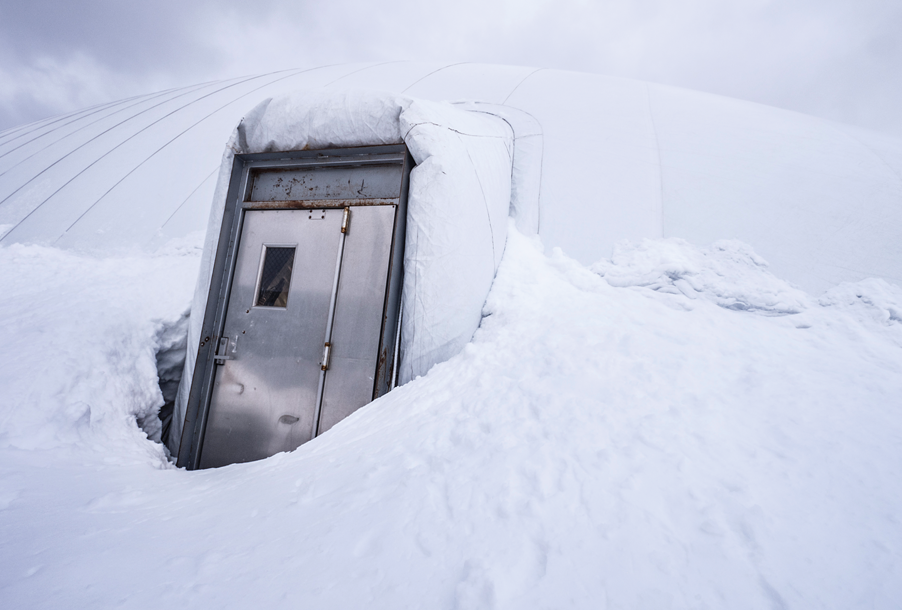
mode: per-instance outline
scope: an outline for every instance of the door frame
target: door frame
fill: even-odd
[[[271,210],[341,208],[365,205],[395,205],[396,209],[383,314],[383,324],[373,397],[374,399],[391,389],[400,355],[395,353],[400,322],[400,306],[409,177],[414,162],[405,144],[310,150],[235,155],[227,193],[198,346],[176,466],[193,470],[199,467],[216,368],[216,352],[224,326],[245,215],[248,210]],[[314,199],[268,202],[249,201],[253,185],[251,177],[254,172],[271,169],[322,169],[363,165],[401,165],[402,178],[398,197],[389,199]]]

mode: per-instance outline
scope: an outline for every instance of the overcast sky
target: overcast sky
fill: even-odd
[[[460,0],[445,2],[399,0],[392,2],[323,0],[311,2],[152,0],[137,3],[120,0],[0,0],[0,129],[98,103],[177,86],[279,69],[347,62],[404,59],[515,64],[603,73],[681,86],[769,104],[855,124],[902,137],[902,0]]]

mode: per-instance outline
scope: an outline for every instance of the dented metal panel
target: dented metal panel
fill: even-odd
[[[305,210],[248,211],[245,219],[223,336],[239,339],[231,358],[216,368],[201,464],[204,468],[263,458],[278,452],[291,450],[313,437],[317,387],[333,277],[340,236],[342,210],[326,210],[325,217],[312,219]],[[261,263],[268,244],[291,245],[297,248],[285,306],[260,306],[256,304]],[[286,425],[285,415],[293,422]]]

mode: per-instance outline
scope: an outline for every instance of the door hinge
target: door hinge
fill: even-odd
[[[331,354],[331,343],[326,342],[324,345],[323,360],[322,358],[321,370],[325,371],[329,369]]]
[[[351,212],[349,207],[344,208],[344,212],[341,227],[341,233],[347,233],[349,228],[350,218]]]

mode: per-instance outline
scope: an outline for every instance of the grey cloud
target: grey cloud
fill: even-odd
[[[506,63],[605,73],[687,87],[784,107],[853,123],[902,136],[902,70],[902,3],[877,0],[644,0],[629,2],[572,0],[540,1],[374,2],[178,2],[167,0],[146,4],[92,0],[80,3],[11,3],[0,9],[0,70],[16,95],[0,96],[0,128],[109,98],[248,73],[340,62],[407,59]]]

